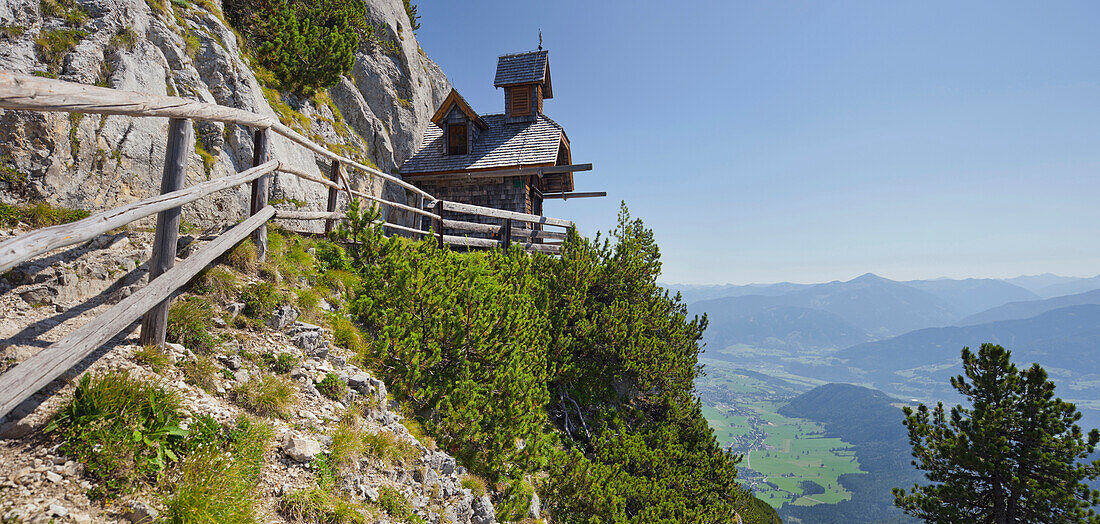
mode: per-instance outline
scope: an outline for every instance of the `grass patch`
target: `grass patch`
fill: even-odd
[[[291,353],[282,353],[276,354],[272,352],[267,352],[262,354],[260,359],[262,364],[269,370],[275,373],[282,374],[288,374],[299,365],[299,359]]]
[[[0,158],[3,163],[0,163],[0,182],[8,183],[9,189],[15,191],[21,191],[26,187],[27,177],[26,175],[8,164],[11,158],[5,157]]]
[[[258,251],[251,239],[246,239],[239,244],[225,256],[225,260],[229,265],[246,274],[254,274],[258,271],[260,264],[258,258]]]
[[[195,142],[195,151],[201,159],[203,163],[205,175],[207,180],[210,180],[213,169],[217,161],[217,157],[206,149],[200,137],[196,135]]]
[[[114,49],[123,49],[132,52],[134,49],[136,44],[137,36],[135,31],[129,27],[122,27],[109,41],[109,46]]]
[[[189,382],[201,388],[208,393],[214,394],[216,392],[220,375],[219,367],[211,356],[199,355],[192,359],[188,359],[180,364],[180,368]]]
[[[404,522],[412,524],[424,524],[425,522],[421,517],[414,512],[411,505],[404,496],[393,488],[388,486],[384,486],[379,489],[379,497],[377,503],[385,512],[395,519]]]
[[[73,222],[90,216],[87,211],[55,207],[43,202],[26,206],[22,206],[0,203],[0,223],[8,227],[13,227],[22,221],[34,228],[44,227]]]
[[[360,363],[369,368],[377,360],[372,355],[363,333],[352,320],[338,313],[334,313],[327,316],[329,326],[332,330],[335,344],[353,352]]]
[[[171,362],[168,355],[164,350],[157,346],[144,346],[134,351],[133,358],[138,363],[148,367],[158,374],[162,374],[167,368],[171,366]]]
[[[291,410],[296,403],[297,390],[290,382],[288,378],[270,374],[263,374],[258,377],[253,377],[236,389],[236,399],[244,408],[258,415],[285,418],[291,416]]]
[[[328,372],[323,379],[315,384],[316,389],[325,397],[335,401],[341,400],[347,391],[348,387],[347,383],[341,379],[334,373]]]
[[[413,413],[406,413],[402,421],[402,423],[413,437],[428,449],[435,449],[436,445],[435,440],[427,432],[419,420],[416,419]]]
[[[385,463],[391,465],[397,462],[408,462],[415,458],[419,453],[411,444],[404,440],[400,440],[391,433],[387,432],[365,433],[361,435],[363,443],[363,453],[379,459]]]
[[[331,464],[337,467],[345,467],[354,464],[362,455],[365,449],[364,438],[364,433],[352,424],[344,423],[338,424],[332,435],[332,442],[330,446],[330,456]]]
[[[246,287],[240,298],[244,304],[243,314],[251,318],[261,321],[266,321],[272,314],[275,309],[283,302],[283,298],[273,284],[266,282],[260,282]]]
[[[140,483],[152,480],[179,458],[187,432],[180,428],[181,412],[181,396],[157,383],[132,377],[124,371],[84,375],[78,384],[72,399],[58,414],[45,430],[59,435],[63,441],[61,451],[84,464],[87,472],[103,480],[108,492],[126,492]]]
[[[46,65],[49,71],[56,74],[60,69],[62,59],[82,40],[90,34],[86,30],[63,28],[44,31],[35,40],[35,47],[39,56]]]
[[[80,25],[88,21],[88,15],[79,5],[75,0],[40,0],[40,10],[43,17],[64,19],[66,24],[72,26]]]
[[[215,340],[211,332],[213,328],[212,317],[214,316],[212,306],[207,299],[200,297],[189,297],[182,300],[177,300],[170,306],[167,323],[167,337],[168,341],[181,344],[193,351],[200,352],[206,352],[213,348]]]
[[[279,502],[279,509],[282,514],[292,521],[331,524],[363,524],[374,521],[373,515],[369,518],[363,513],[368,509],[361,505],[353,503],[326,490],[319,487],[287,493],[282,496]]]
[[[216,266],[204,271],[197,276],[192,288],[192,292],[203,295],[219,301],[225,301],[235,297],[239,291],[239,279],[233,272],[224,267]]]
[[[0,26],[0,35],[2,35],[11,38],[17,38],[21,36],[25,33],[26,29],[24,26],[18,25],[12,25],[10,26]]]
[[[460,483],[462,487],[471,491],[475,497],[481,497],[487,493],[487,482],[482,478],[472,474],[466,474],[462,479]]]
[[[241,416],[233,429],[223,428],[211,419],[199,419],[192,426],[192,434],[203,434],[202,445],[181,463],[179,477],[170,485],[169,496],[163,501],[166,507],[165,518],[166,522],[200,522],[241,524],[258,522],[258,482],[264,456],[274,435],[272,426]]]

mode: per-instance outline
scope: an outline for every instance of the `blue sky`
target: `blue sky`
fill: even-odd
[[[613,227],[620,199],[654,231],[663,253],[665,283],[815,282],[851,278],[870,271],[890,278],[1001,277],[1048,272],[1086,276],[1100,271],[1100,2],[658,2],[640,1],[468,2],[421,0],[419,42],[478,112],[502,112],[504,93],[491,87],[498,54],[535,49],[540,28],[551,59],[555,98],[546,102],[545,113],[563,125],[572,143],[574,161],[595,163],[594,172],[576,174],[577,191],[607,190],[609,197],[550,203],[546,214],[574,219],[586,235]]]

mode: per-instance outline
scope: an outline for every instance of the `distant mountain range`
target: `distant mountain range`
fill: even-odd
[[[922,329],[889,339],[862,344],[834,353],[834,357],[866,371],[892,372],[923,366],[959,363],[959,351],[966,346],[976,349],[984,342],[1000,344],[1013,351],[1015,362],[1038,362],[1047,366],[1096,372],[1100,370],[1100,351],[1096,351],[1100,340],[1100,304],[1086,304],[1055,309],[1031,318],[999,321],[970,326],[933,328]]]
[[[1026,319],[1052,310],[1075,305],[1094,304],[1100,304],[1100,289],[1073,295],[1063,296],[1042,300],[1033,300],[1008,303],[967,317],[957,322],[956,325],[961,326],[974,325],[1005,320]]]
[[[977,324],[1002,319],[1023,318],[1068,305],[1100,302],[1091,296],[1041,305],[1044,296],[1059,289],[1100,289],[1100,277],[1090,278],[1063,277],[1050,274],[1018,277],[1014,279],[938,279],[898,282],[869,273],[848,281],[817,284],[797,284],[791,283],[712,286],[668,286],[681,293],[693,314],[707,313],[711,324],[705,337],[709,346],[721,348],[738,344],[791,349],[839,349],[866,342],[884,339],[922,328]]]

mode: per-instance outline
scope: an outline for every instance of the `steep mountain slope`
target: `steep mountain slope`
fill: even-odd
[[[972,326],[921,329],[895,338],[858,345],[835,353],[836,357],[864,370],[895,371],[933,364],[957,364],[961,347],[968,346],[974,348],[985,342],[1000,344],[1012,350],[1017,361],[1036,361],[1044,365],[1087,371],[1100,371],[1100,355],[1093,350],[1100,341],[1100,305],[1091,304],[1061,308],[1027,319],[995,322]]]
[[[839,480],[842,485],[853,493],[852,499],[833,505],[819,505],[811,507],[784,506],[779,513],[787,521],[826,523],[869,522],[906,522],[910,521],[893,505],[891,488],[909,485],[920,480],[922,475],[911,465],[906,429],[902,426],[903,413],[893,404],[897,401],[877,390],[845,384],[825,384],[793,399],[779,410],[781,414],[818,421],[824,424],[827,437],[836,437],[855,446],[855,453],[861,468],[868,473],[842,475]]]
[[[224,20],[218,3],[141,0],[51,2],[12,0],[0,4],[0,69],[159,95],[174,95],[279,117],[285,124],[332,148],[390,171],[419,146],[420,130],[451,87],[439,67],[420,52],[402,2],[395,0],[366,0],[369,15],[385,46],[365,41],[357,52],[351,78],[343,78],[334,88],[311,99],[265,89],[237,37]],[[89,211],[108,208],[158,193],[165,152],[167,119],[0,111],[0,163],[17,175],[18,183],[0,183],[0,201],[11,203],[40,201]],[[195,123],[196,147],[188,164],[188,184],[246,169],[252,162],[252,130],[233,125]],[[241,216],[249,195],[247,186],[235,191],[223,192],[185,207],[183,220],[200,225],[219,225]],[[289,175],[278,175],[273,184],[273,200],[300,201],[317,210],[323,207],[328,189]],[[328,173],[327,162],[321,166],[312,153],[275,135],[271,146],[276,157],[316,177]],[[404,192],[350,172],[353,187],[403,202]]]
[[[1100,304],[1100,289],[1073,295],[1063,296],[1042,300],[1033,300],[1008,303],[967,317],[957,322],[956,326],[968,326],[1000,321],[1030,318],[1052,310],[1070,306],[1088,304]]]
[[[1039,299],[1037,295],[1028,290],[1001,280],[991,279],[976,279],[972,278],[963,280],[945,279],[907,281],[903,283],[912,287],[929,293],[950,304],[959,315],[969,315],[1010,302]]]

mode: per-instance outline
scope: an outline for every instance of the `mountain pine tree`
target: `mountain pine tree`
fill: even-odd
[[[990,522],[995,523],[1100,521],[1091,507],[1100,502],[1100,493],[1081,482],[1100,476],[1100,461],[1083,462],[1100,440],[1100,432],[1093,428],[1086,436],[1076,423],[1082,416],[1075,406],[1054,396],[1055,385],[1037,363],[1022,372],[1010,361],[1011,353],[1000,346],[984,343],[976,356],[967,347],[961,351],[965,375],[952,378],[951,385],[968,400],[970,407],[956,406],[946,414],[942,402],[933,410],[922,404],[915,410],[905,407],[906,421],[916,466],[925,471],[932,485],[914,485],[911,491],[894,488],[895,503],[907,513],[930,522]]]

